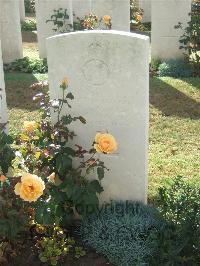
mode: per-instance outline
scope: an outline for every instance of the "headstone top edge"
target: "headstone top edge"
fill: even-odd
[[[80,35],[91,35],[95,34],[96,35],[101,34],[117,36],[122,36],[134,38],[143,40],[145,41],[149,41],[149,37],[147,36],[135,33],[125,32],[127,31],[109,30],[88,30],[86,31],[79,31],[68,33],[61,34],[53,36],[47,38],[47,40],[51,40],[60,39],[64,37]]]

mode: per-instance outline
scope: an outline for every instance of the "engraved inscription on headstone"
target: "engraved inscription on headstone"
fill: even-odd
[[[103,61],[98,59],[92,59],[90,60],[89,60],[83,65],[82,70],[84,76],[86,80],[90,83],[94,85],[101,85],[105,83],[109,76],[109,68],[107,64]]]

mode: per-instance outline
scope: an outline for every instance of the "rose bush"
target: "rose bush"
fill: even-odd
[[[134,0],[130,0],[130,24],[131,28],[135,30],[136,29],[141,30],[143,29],[142,20],[144,12],[140,7],[139,9],[138,3]]]
[[[0,173],[0,178],[2,190],[0,192],[6,201],[17,202],[16,210],[19,216],[26,214],[26,224],[28,218],[38,224],[52,226],[65,226],[69,224],[77,214],[85,216],[92,212],[97,211],[99,202],[98,195],[104,190],[100,182],[104,177],[105,170],[108,170],[104,164],[96,155],[98,153],[110,154],[117,150],[117,145],[116,141],[112,135],[108,133],[97,133],[95,139],[91,141],[91,149],[87,150],[77,144],[74,144],[75,133],[69,129],[69,125],[77,120],[84,125],[87,121],[81,116],[73,116],[69,113],[63,115],[63,107],[65,106],[71,109],[71,102],[74,98],[73,94],[69,91],[69,80],[66,76],[60,83],[60,89],[62,93],[62,98],[50,100],[48,94],[40,93],[35,96],[34,100],[38,102],[43,113],[41,121],[25,121],[22,127],[22,132],[13,139],[1,132],[10,145],[7,144],[5,152],[1,155],[5,162]],[[16,177],[7,176],[8,168],[13,165],[16,173]],[[51,118],[52,113],[56,116],[56,121],[52,125]],[[5,161],[6,151],[9,155]],[[11,210],[13,206],[11,203]]]
[[[112,20],[111,16],[107,15],[102,16],[104,17],[98,17],[96,14],[92,13],[86,14],[83,18],[77,17],[74,13],[74,18],[73,25],[69,23],[69,18],[68,11],[67,9],[59,8],[59,9],[52,11],[54,12],[51,16],[46,22],[46,23],[50,23],[54,24],[52,30],[59,33],[63,33],[77,31],[84,30],[105,29],[111,30],[112,26]]]
[[[9,175],[12,174],[11,168],[12,166],[12,162],[15,157],[15,150],[13,146],[14,139],[6,134],[4,130],[5,125],[2,125],[0,132],[0,240],[5,239],[13,240],[22,229],[23,231],[25,226],[28,222],[28,217],[29,213],[26,203],[22,204],[21,200],[17,199],[14,192],[14,187],[17,181],[18,181],[18,177],[14,178]]]

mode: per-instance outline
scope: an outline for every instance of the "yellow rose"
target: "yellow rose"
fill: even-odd
[[[39,177],[35,175],[33,175],[29,173],[24,173],[21,178],[21,182],[17,183],[15,186],[15,194],[21,196],[19,197],[25,201],[31,202],[36,201],[43,193],[44,188],[45,190],[45,185],[42,179]]]
[[[94,147],[95,148],[97,152],[101,153],[105,153],[109,154],[112,153],[117,150],[117,143],[115,139],[111,134],[107,133],[97,133],[95,138],[95,142]]]
[[[69,83],[69,81],[67,77],[64,77],[64,78],[61,83],[61,87],[64,89],[66,89],[68,87]]]
[[[137,14],[136,17],[137,21],[141,22],[140,21],[142,20],[142,16],[139,14]]]
[[[55,173],[53,172],[50,176],[49,175],[47,179],[52,182],[55,182]]]
[[[103,20],[106,25],[110,25],[111,21],[111,16],[107,15],[105,15],[104,17],[103,15]]]
[[[36,121],[24,121],[24,130],[28,132],[29,133],[31,133],[35,131],[38,127],[38,125]]]
[[[21,134],[20,137],[20,139],[24,142],[29,141],[29,136],[25,134]]]
[[[4,175],[0,175],[0,182],[5,182],[6,181],[6,177]]]

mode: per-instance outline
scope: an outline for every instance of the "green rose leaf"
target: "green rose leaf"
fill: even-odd
[[[89,190],[94,192],[99,193],[103,192],[103,188],[100,184],[99,181],[95,180],[94,180],[90,182],[89,187],[88,185]]]
[[[72,167],[72,159],[66,154],[59,154],[56,158],[56,167],[57,171],[61,178],[63,178]]]
[[[67,98],[71,100],[75,99],[74,98],[74,95],[70,92],[66,95],[66,99]]]
[[[99,180],[102,180],[104,177],[104,168],[102,167],[98,167],[97,169],[97,173]]]

